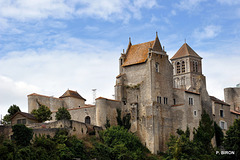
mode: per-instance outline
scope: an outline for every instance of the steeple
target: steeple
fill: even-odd
[[[181,47],[171,59],[172,60],[174,60],[180,58],[189,56],[198,58],[202,59],[190,46],[186,43],[184,43]]]
[[[161,52],[163,51],[162,48],[160,41],[158,37],[158,33],[156,31],[156,35],[152,49],[154,50],[152,51],[156,51]]]

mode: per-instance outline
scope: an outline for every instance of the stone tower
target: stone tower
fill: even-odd
[[[202,73],[202,61],[201,63],[202,58],[186,43],[184,43],[181,47],[171,59],[173,66],[173,74],[174,84],[174,88],[179,88],[184,89],[190,91],[198,92],[199,87],[197,82],[199,78],[199,76],[203,76]]]
[[[173,69],[166,53],[163,49],[159,40],[158,36],[157,34],[155,40],[139,44],[133,45],[130,40],[128,46],[126,53],[122,53],[119,60],[120,66],[120,74],[116,77],[115,94],[116,100],[121,101],[123,113],[131,113],[131,131],[136,133],[140,138],[143,144],[145,144],[153,153],[157,153],[157,151],[164,151],[166,148],[166,143],[172,131],[171,105],[173,104]]]
[[[206,79],[204,75],[202,73],[202,58],[186,43],[184,43],[181,47],[171,59],[173,67],[173,77],[174,85],[173,83],[174,88],[178,88],[193,92],[199,93],[201,98],[201,102],[202,108],[203,109],[211,116],[212,116],[211,103],[206,87]]]

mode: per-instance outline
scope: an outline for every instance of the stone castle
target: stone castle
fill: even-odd
[[[52,112],[53,121],[55,118],[55,114],[59,107],[66,107],[70,113],[73,120],[102,127],[106,124],[106,119],[110,120],[110,125],[116,125],[117,108],[121,110],[123,115],[131,113],[131,126],[130,130],[137,135],[145,146],[153,153],[166,150],[166,144],[171,134],[175,134],[177,129],[185,130],[188,126],[192,132],[198,126],[204,109],[220,126],[225,132],[235,119],[240,117],[240,88],[236,87],[232,88],[227,88],[224,90],[225,98],[225,102],[207,94],[205,75],[202,74],[202,58],[185,42],[170,60],[166,52],[162,47],[157,34],[154,41],[134,45],[133,46],[130,40],[126,52],[121,53],[119,61],[119,74],[116,78],[115,93],[115,100],[100,97],[96,99],[95,105],[89,105],[85,104],[85,100],[77,91],[68,90],[59,98],[41,95],[35,93],[28,95],[28,112],[38,108],[40,104],[48,106]]]

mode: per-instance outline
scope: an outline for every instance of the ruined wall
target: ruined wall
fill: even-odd
[[[35,94],[30,94],[32,95],[28,95],[28,113],[31,113],[33,109],[38,109],[39,105],[38,103],[42,104],[40,105],[44,105],[48,107],[51,111],[55,111],[59,109],[57,108],[63,107],[67,107],[66,103],[61,99],[53,97],[44,96]]]
[[[99,131],[103,128],[92,125],[91,125],[76,121],[70,120],[59,120],[61,121],[57,121],[49,123],[38,123],[27,125],[27,127],[32,128],[34,133],[34,134],[38,135],[39,134],[44,135],[42,134],[47,135],[54,136],[57,130],[61,129],[65,129],[68,130],[70,136],[75,136],[78,138],[82,138],[89,134],[93,134],[93,132],[98,136]]]

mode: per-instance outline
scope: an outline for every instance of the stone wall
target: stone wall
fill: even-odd
[[[224,95],[226,103],[230,104],[231,108],[231,110],[234,110],[240,112],[240,88],[238,87],[235,87],[231,88],[225,88],[224,91]]]
[[[71,120],[73,120],[85,123],[85,119],[88,115],[90,117],[91,123],[89,124],[96,125],[96,107],[94,106],[90,106],[88,107],[84,107],[69,109],[68,110],[71,116]],[[57,111],[53,111],[52,115],[50,116],[52,116],[52,120],[54,121],[56,120],[55,116]]]

